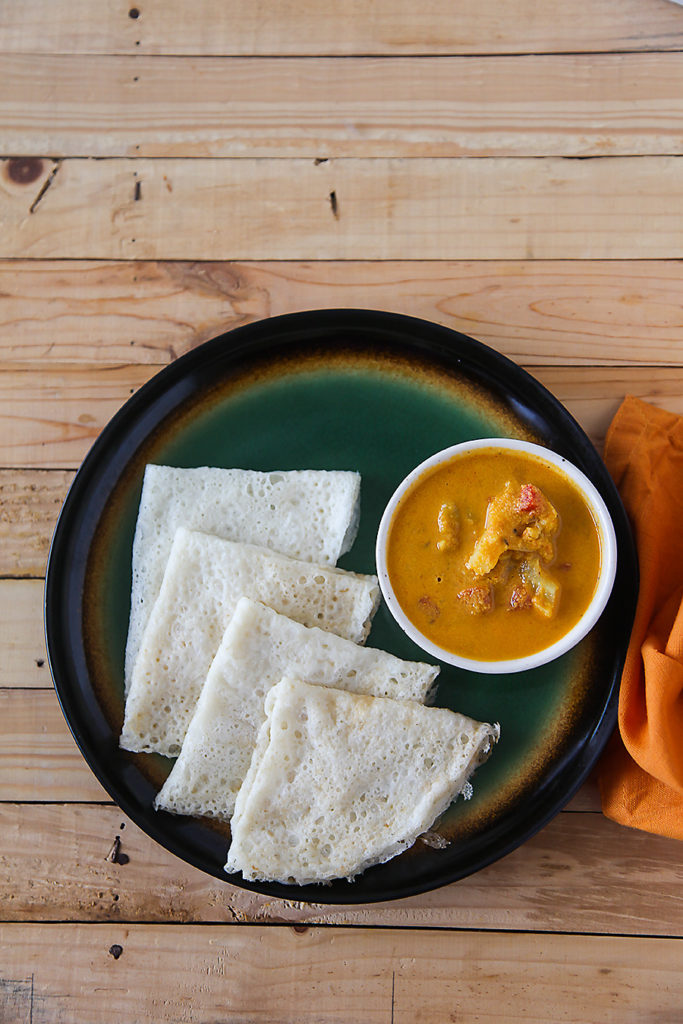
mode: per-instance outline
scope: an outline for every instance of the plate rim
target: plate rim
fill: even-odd
[[[52,535],[46,567],[43,608],[47,658],[55,690],[64,718],[86,763],[119,808],[144,832],[168,851],[220,881],[264,895],[323,904],[354,904],[384,902],[430,891],[469,876],[512,852],[541,830],[569,802],[588,777],[616,726],[619,685],[638,596],[638,560],[630,525],[619,494],[599,454],[579,423],[557,398],[527,370],[502,353],[468,335],[438,323],[399,313],[359,308],[325,308],[268,317],[229,329],[198,345],[158,371],[109,419],[84,457],[68,489]],[[632,570],[632,586],[625,602],[626,630],[600,714],[581,746],[565,766],[551,791],[546,793],[536,816],[493,848],[486,843],[474,867],[449,872],[437,868],[419,882],[377,893],[355,890],[356,883],[336,879],[332,886],[318,885],[299,886],[273,882],[250,882],[237,875],[214,872],[178,838],[163,829],[164,813],[147,811],[141,824],[139,811],[101,764],[72,707],[56,636],[55,595],[60,587],[58,568],[81,491],[85,493],[100,456],[111,445],[121,426],[134,425],[154,401],[169,395],[170,386],[190,379],[191,371],[223,353],[228,344],[232,363],[250,352],[271,350],[301,341],[307,331],[322,336],[331,331],[369,331],[402,333],[406,350],[434,361],[436,354],[453,370],[463,361],[454,351],[464,347],[475,370],[483,363],[492,365],[498,376],[506,372],[529,388],[528,405],[541,409],[542,419],[564,420],[583,444],[582,458],[596,460],[602,478],[599,483],[591,476],[613,514],[619,543],[619,560]],[[283,331],[289,334],[275,343],[274,336]],[[370,877],[374,867],[357,878]],[[486,365],[482,376],[492,376]]]

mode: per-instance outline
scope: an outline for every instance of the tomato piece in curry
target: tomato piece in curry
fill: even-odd
[[[455,654],[483,661],[506,660],[532,654],[559,640],[581,617],[591,601],[599,575],[601,555],[599,533],[592,513],[582,494],[566,474],[535,456],[506,449],[487,448],[471,451],[426,471],[403,496],[391,521],[387,543],[387,568],[396,598],[409,619],[430,641]]]

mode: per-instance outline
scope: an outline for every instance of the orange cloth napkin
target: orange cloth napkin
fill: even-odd
[[[618,823],[683,840],[683,418],[656,408],[630,396],[625,399],[609,429],[605,446],[605,461],[621,495],[633,529],[640,566],[640,588],[635,620],[620,686],[618,727],[596,769],[604,814]]]

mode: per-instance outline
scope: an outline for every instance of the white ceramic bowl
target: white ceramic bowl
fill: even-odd
[[[544,447],[524,441],[504,438],[484,438],[457,444],[438,452],[417,466],[399,485],[389,501],[381,519],[376,544],[376,560],[379,583],[386,603],[393,617],[409,638],[427,653],[445,663],[477,672],[492,674],[525,671],[550,662],[574,647],[590,630],[598,620],[609,598],[616,574],[617,554],[616,536],[609,512],[600,494],[584,473],[563,457]],[[462,454],[485,448],[508,449],[534,455],[562,471],[582,493],[592,513],[599,532],[601,552],[601,568],[593,597],[584,614],[562,638],[544,649],[523,657],[498,661],[470,659],[441,648],[421,633],[404,612],[395,595],[387,568],[386,552],[390,526],[394,515],[405,494],[425,472]]]

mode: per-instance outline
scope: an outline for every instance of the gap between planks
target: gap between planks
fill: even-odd
[[[673,853],[675,841],[620,827],[594,812],[559,813],[544,828],[501,859],[451,885],[395,901],[376,904],[324,905],[259,895],[202,872],[164,850],[114,804],[0,804],[0,813],[6,850],[0,869],[0,892],[3,920],[70,921],[249,923],[293,923],[515,931],[681,937],[683,933],[680,872]],[[623,891],[630,892],[625,905]]]

